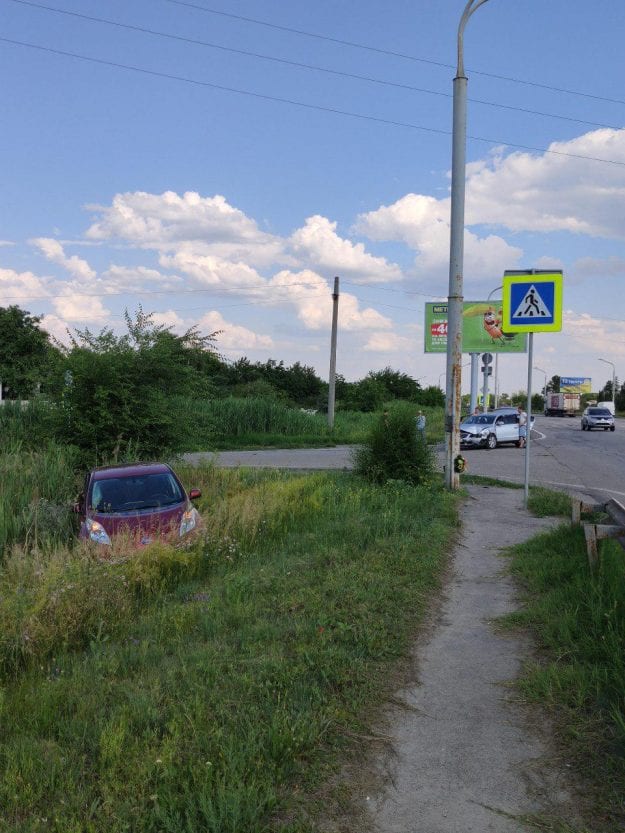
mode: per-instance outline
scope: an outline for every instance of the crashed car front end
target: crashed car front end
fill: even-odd
[[[488,437],[490,432],[488,428],[484,426],[461,426],[460,431],[460,445],[464,448],[481,448],[486,446]]]

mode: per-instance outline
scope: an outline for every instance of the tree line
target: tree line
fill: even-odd
[[[149,450],[167,447],[177,420],[168,404],[175,395],[198,400],[230,396],[272,398],[288,407],[327,410],[328,383],[319,377],[313,368],[296,362],[289,366],[282,361],[253,362],[246,358],[228,362],[218,352],[219,331],[203,336],[193,327],[181,336],[154,322],[152,314],[139,309],[132,318],[126,311],[126,333],[117,336],[109,327],[96,334],[87,329],[69,332],[67,345],[51,338],[41,325],[42,319],[16,306],[0,309],[0,379],[5,399],[30,400],[36,395],[55,406],[48,411],[52,436],[85,449],[98,448],[103,454],[116,452],[120,446],[134,443],[145,450],[146,437],[150,437]],[[424,388],[407,374],[389,368],[371,372],[358,381],[349,382],[339,374],[336,380],[337,407],[348,410],[379,411],[384,403],[397,399],[430,406],[444,405],[443,392],[437,387]]]

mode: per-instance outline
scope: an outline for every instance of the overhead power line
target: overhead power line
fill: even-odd
[[[451,135],[451,131],[428,127],[412,123],[378,117],[300,101],[227,86],[205,81],[121,63],[5,37],[0,37],[1,42],[84,61],[134,72],[154,77],[162,78],[259,99],[367,121],[447,136]],[[625,162],[521,144],[503,140],[469,135],[468,139],[494,145],[505,146],[528,151],[621,166],[625,166]]]
[[[173,5],[190,8],[210,14],[233,19],[286,32],[380,54],[449,69],[456,71],[455,65],[400,52],[385,49],[365,44],[311,32],[219,10],[183,0],[163,0]],[[518,78],[471,69],[469,71],[473,74],[547,90],[617,104],[625,104],[625,100],[618,99],[550,85]]]
[[[407,91],[452,99],[452,94],[444,92],[334,69],[317,65],[295,61],[275,56],[227,46],[216,43],[112,20],[93,16],[73,11],[41,4],[27,0],[10,0],[10,2],[44,11],[67,16],[95,23],[166,39],[276,63],[287,66],[375,84]],[[565,115],[533,110],[528,108],[480,99],[468,98],[471,103],[548,118],[566,121],[587,126],[601,128],[620,129],[620,126],[586,120]]]
[[[2,296],[1,301],[20,301],[24,302],[39,301],[50,301],[79,298],[96,298],[104,302],[108,299],[126,296],[140,297],[158,295],[170,295],[175,296],[196,293],[213,293],[217,295],[233,292],[243,293],[251,290],[246,287],[235,288],[229,287],[217,288],[211,287],[204,289],[197,289],[145,290],[141,289],[102,293],[73,291],[66,293],[50,293],[46,295],[24,295]],[[306,283],[295,282],[290,284],[280,285],[267,285],[255,288],[266,296],[249,301],[244,301],[219,307],[223,309],[245,306],[266,306],[271,304],[296,300],[286,295],[281,296],[277,293],[284,292],[293,287],[306,286],[311,290],[306,294],[305,298],[316,297],[331,297],[331,287],[314,287]],[[416,308],[388,304],[352,293],[362,302],[385,308],[407,311],[418,312]],[[428,298],[432,296],[422,293],[406,293],[422,295]],[[376,289],[381,288],[367,285],[369,289]],[[352,284],[354,286],[363,286],[363,284]],[[276,297],[266,297],[275,293]]]

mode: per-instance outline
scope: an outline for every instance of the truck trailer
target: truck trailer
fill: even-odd
[[[574,417],[579,413],[581,402],[581,395],[578,393],[547,393],[545,401],[545,407],[544,412],[545,416],[567,416]]]

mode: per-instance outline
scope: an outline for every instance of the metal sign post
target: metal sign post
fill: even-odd
[[[563,276],[561,271],[531,270],[522,271],[506,271],[503,280],[502,312],[504,329],[510,332],[528,332],[527,418],[525,451],[524,504],[528,505],[531,432],[531,412],[533,349],[533,333],[538,332],[559,332],[562,328],[562,294]]]

